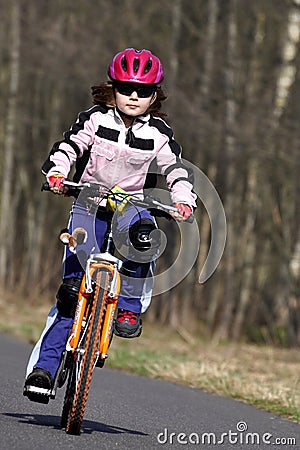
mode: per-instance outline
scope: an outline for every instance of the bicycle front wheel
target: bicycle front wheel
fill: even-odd
[[[62,418],[62,425],[66,427],[66,432],[70,434],[80,434],[82,423],[87,401],[93,371],[99,349],[99,345],[106,304],[107,289],[111,280],[111,273],[107,270],[102,268],[97,270],[96,277],[96,285],[94,290],[91,309],[87,327],[82,344],[78,350],[77,355],[77,359],[74,363],[69,375],[69,379],[63,411]]]

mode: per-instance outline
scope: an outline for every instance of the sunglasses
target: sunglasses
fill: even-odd
[[[137,92],[138,97],[143,98],[151,97],[154,93],[156,90],[156,86],[154,85],[145,85],[141,84],[141,85],[137,84],[122,82],[118,82],[120,83],[114,83],[114,85],[120,94],[127,96],[130,96],[133,92]]]

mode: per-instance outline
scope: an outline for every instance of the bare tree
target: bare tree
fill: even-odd
[[[4,145],[2,173],[1,200],[0,235],[1,235],[0,252],[0,279],[4,284],[8,274],[12,271],[12,261],[14,241],[16,237],[14,233],[14,227],[16,212],[13,208],[13,192],[14,172],[13,168],[16,142],[15,135],[17,127],[17,97],[19,85],[20,69],[20,44],[21,36],[20,21],[21,17],[20,12],[20,5],[18,0],[12,0],[11,5],[11,24],[10,47],[10,72],[9,93],[5,134]]]
[[[235,82],[237,58],[237,29],[236,18],[237,4],[236,0],[229,1],[227,50],[227,64],[225,68],[225,97],[226,101],[225,112],[225,146],[227,171],[226,176],[226,201],[225,206],[228,231],[228,237],[225,252],[225,289],[222,310],[222,314],[216,335],[220,339],[225,339],[229,337],[236,296],[235,289],[235,282],[236,278],[235,269],[235,253],[237,233],[235,229],[234,217],[235,201],[235,192],[236,168],[235,160],[236,146],[236,113],[237,109],[235,91]]]

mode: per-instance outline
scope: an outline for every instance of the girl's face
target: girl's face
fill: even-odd
[[[131,83],[120,83],[115,85],[115,93],[116,105],[119,110],[123,113],[130,117],[134,118],[145,113],[151,104],[154,102],[156,94],[155,93],[155,87],[148,85],[139,85]]]

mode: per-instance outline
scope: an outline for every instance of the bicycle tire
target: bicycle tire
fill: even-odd
[[[66,390],[64,398],[63,407],[61,417],[61,427],[66,428],[71,409],[73,405],[75,393],[76,393],[76,367],[78,363],[72,354],[73,360],[69,365],[67,377],[68,379]],[[82,348],[85,348],[86,344],[86,334],[83,339],[83,343],[81,345]]]
[[[66,400],[66,404],[64,405],[62,421],[65,426],[66,433],[70,434],[79,435],[81,431],[81,427],[85,410],[93,372],[95,364],[97,351],[98,351],[105,308],[107,288],[111,279],[111,274],[107,269],[99,268],[96,274],[96,284],[94,292],[89,322],[84,341],[84,353],[81,360],[78,379],[76,381],[76,361],[74,362],[70,377],[69,396]]]
[[[66,390],[64,398],[63,407],[61,416],[61,420],[60,424],[62,428],[66,428],[68,421],[68,419],[73,402],[75,392],[76,384],[76,364],[74,360],[69,370],[68,379]]]

